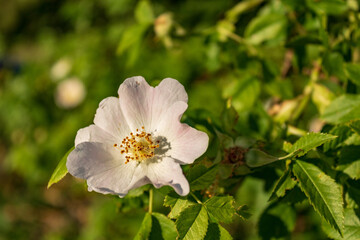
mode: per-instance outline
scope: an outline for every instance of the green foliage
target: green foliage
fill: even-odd
[[[297,160],[293,167],[293,171],[295,175],[299,181],[302,191],[306,194],[310,202],[313,206],[316,211],[327,221],[341,234],[342,234],[344,228],[344,224],[343,201],[341,197],[341,190],[339,186],[335,182],[335,181],[313,164]]]
[[[72,147],[64,156],[60,161],[52,174],[48,183],[47,188],[49,188],[54,184],[58,182],[65,177],[65,176],[68,172],[68,171],[66,167],[66,163],[68,155],[73,151],[75,147]]]
[[[152,217],[150,213],[146,213],[140,228],[134,239],[135,240],[144,240],[148,239],[151,231],[152,225]]]
[[[301,156],[305,155],[308,151],[336,138],[337,137],[329,134],[319,133],[308,133],[307,135],[302,137],[293,144],[291,150],[290,148],[290,153],[294,156]]]
[[[203,239],[205,236],[207,231],[208,225],[208,215],[206,211],[205,207],[199,204],[195,204],[197,205],[191,206],[183,211],[180,215],[176,222],[176,226],[179,233],[179,239],[185,239],[189,240],[194,239]]]
[[[204,167],[206,166],[201,165],[197,165],[192,168],[188,171],[187,178],[189,182],[191,190],[200,190],[205,188],[209,186],[214,180],[216,176],[216,174],[218,170],[217,166],[215,165],[209,168]]]
[[[217,222],[231,223],[232,221],[233,216],[235,213],[235,209],[233,205],[234,203],[234,198],[230,196],[221,197],[217,196],[214,196],[206,201],[204,204],[205,207],[208,212],[209,216]]]
[[[1,4],[0,11],[0,168],[0,227],[1,239],[133,239],[221,239],[248,239],[357,239],[359,234],[360,182],[360,25],[359,17],[360,2],[356,0],[280,0],[208,1],[94,0],[28,1],[14,0]],[[184,85],[189,97],[188,108],[181,121],[207,133],[210,140],[207,152],[193,164],[181,166],[192,190],[189,195],[180,197],[169,186],[154,190],[152,213],[144,214],[149,208],[149,185],[132,190],[123,198],[87,192],[84,181],[76,181],[66,178],[66,150],[73,145],[77,130],[91,124],[100,100],[115,95],[124,78],[142,74],[153,87],[168,76],[177,79]],[[62,90],[62,84],[75,79],[82,86],[84,95]]]
[[[356,95],[342,95],[337,98],[326,108],[324,114],[323,112],[322,118],[327,122],[336,124],[337,123],[344,123],[348,122],[352,120],[356,120],[360,118],[360,96]]]

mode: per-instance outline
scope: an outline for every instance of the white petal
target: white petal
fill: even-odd
[[[112,145],[119,142],[119,139],[104,130],[99,127],[95,125],[91,125],[89,126],[78,130],[75,140],[75,146],[83,142],[94,142],[107,143],[111,145]]]
[[[121,108],[119,99],[115,97],[108,97],[101,101],[95,115],[94,121],[95,125],[101,128],[110,134],[117,137],[122,139],[124,137],[128,135],[131,131]]]
[[[147,176],[153,185],[157,188],[167,185],[173,187],[179,195],[184,196],[188,194],[190,189],[189,184],[183,173],[179,163],[177,163],[171,158],[166,157],[158,162],[149,163],[140,165],[144,167],[146,166],[147,170]]]
[[[173,104],[179,101],[187,104],[188,98],[187,94],[183,85],[176,80],[170,78],[166,78],[155,88],[153,96],[152,105],[151,119],[149,129],[151,131],[156,131],[159,124],[164,115]],[[185,111],[186,107],[184,110]]]
[[[128,121],[133,131],[144,125],[147,131],[154,131],[165,112],[176,102],[180,101],[186,103],[188,99],[188,97],[184,87],[177,80],[169,78],[164,79],[157,87],[153,88],[147,83],[143,77],[133,77],[125,80],[118,90],[121,106]]]
[[[154,90],[145,80],[143,77],[138,76],[126,79],[120,86],[118,92],[120,100],[120,104],[129,124],[130,128],[134,131],[138,128],[140,128],[143,126],[147,129],[149,129],[151,118],[151,109],[153,105],[152,102]]]
[[[117,149],[110,145],[90,142],[83,142],[76,146],[76,148],[69,154],[66,165],[69,171],[73,176],[88,180],[87,181],[89,188],[95,191],[106,194],[109,193],[124,196],[132,186],[130,184],[135,184],[145,176],[142,176],[135,175],[135,172],[137,164],[135,161],[131,161],[127,164]]]
[[[179,162],[183,164],[191,164],[207,150],[208,144],[209,139],[206,133],[197,130],[191,127],[186,124],[180,122],[180,119],[183,113],[187,108],[187,104],[183,102],[175,102],[168,110],[163,117],[158,127],[158,135],[165,137],[167,142],[170,143],[170,149],[165,154],[175,159]]]
[[[205,133],[197,130],[191,127],[186,124],[182,124],[179,128],[178,135],[176,138],[171,141],[171,148],[168,153],[171,157],[177,160],[183,164],[190,164],[194,162],[198,158],[207,150],[209,139],[208,135]]]

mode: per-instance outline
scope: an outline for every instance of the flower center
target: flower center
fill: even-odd
[[[137,129],[135,134],[132,132],[127,136],[123,139],[120,145],[114,143],[114,147],[119,148],[121,153],[125,155],[125,165],[132,160],[136,161],[141,162],[150,158],[154,157],[154,150],[159,147],[159,141],[154,141],[151,133],[146,133],[144,126],[142,126],[142,130]]]

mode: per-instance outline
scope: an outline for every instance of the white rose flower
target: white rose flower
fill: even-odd
[[[89,191],[94,191],[105,194],[114,194],[124,197],[130,190],[149,183],[153,184],[157,188],[166,185],[173,187],[178,194],[183,196],[189,194],[189,184],[183,173],[180,165],[192,163],[206,151],[209,141],[207,134],[180,122],[180,118],[187,108],[187,94],[183,86],[176,79],[166,78],[155,88],[148,85],[143,77],[133,77],[125,80],[118,89],[119,98],[109,96],[100,103],[95,115],[94,124],[79,130],[75,140],[75,148],[69,155],[67,161],[67,169],[73,176],[88,180],[87,181]]]

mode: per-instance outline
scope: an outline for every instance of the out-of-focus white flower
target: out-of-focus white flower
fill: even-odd
[[[70,72],[71,68],[71,63],[69,59],[66,58],[62,58],[56,62],[51,69],[51,76],[53,80],[59,80],[65,77]]]
[[[67,79],[59,83],[56,89],[55,97],[55,101],[58,106],[66,109],[73,108],[77,106],[84,100],[86,93],[86,91],[82,82],[82,81],[75,77],[74,77]]]
[[[118,90],[119,98],[113,97],[108,97],[101,102],[95,116],[94,124],[79,130],[75,140],[75,148],[69,155],[67,161],[68,171],[74,176],[87,180],[89,191],[94,191],[105,194],[114,194],[124,197],[132,189],[146,184],[151,183],[157,188],[166,185],[173,187],[177,193],[183,196],[189,194],[189,184],[182,171],[180,164],[191,164],[206,151],[208,144],[208,135],[180,122],[180,118],[187,108],[187,94],[183,86],[176,80],[169,78],[164,79],[157,87],[153,88],[141,76],[125,79]]]

